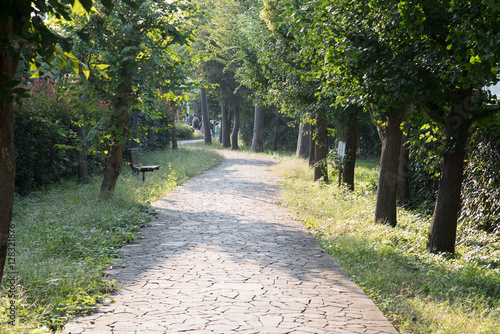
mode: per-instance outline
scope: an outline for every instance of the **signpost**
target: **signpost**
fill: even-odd
[[[340,187],[342,182],[343,166],[343,160],[345,156],[345,152],[346,142],[342,141],[338,141],[337,154],[338,159],[339,157],[339,176],[338,180],[339,186]]]

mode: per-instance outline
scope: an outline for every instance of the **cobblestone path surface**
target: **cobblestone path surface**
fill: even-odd
[[[177,333],[181,332],[204,333],[398,333],[373,303],[330,256],[322,251],[317,242],[287,210],[276,205],[280,192],[277,179],[269,169],[274,164],[272,159],[252,154],[229,151],[222,151],[226,159],[219,167],[193,178],[154,204],[160,215],[151,222],[152,226],[140,230],[146,238],[123,248],[123,268],[113,269],[110,277],[122,283],[122,288],[114,297],[117,301],[107,306],[102,306],[99,313],[77,318],[67,324],[63,333]]]

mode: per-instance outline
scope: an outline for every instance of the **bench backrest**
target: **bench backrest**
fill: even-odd
[[[130,149],[131,155],[131,162],[132,166],[137,167],[138,167],[142,166],[140,161],[139,152],[138,148],[132,148]]]

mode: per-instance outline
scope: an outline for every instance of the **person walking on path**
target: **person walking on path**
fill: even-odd
[[[100,312],[74,319],[67,324],[63,333],[176,333],[180,332],[205,333],[398,333],[374,304],[331,257],[322,251],[317,242],[287,210],[276,205],[280,192],[276,176],[269,170],[275,162],[270,158],[253,154],[222,150],[225,159],[219,167],[193,178],[154,204],[159,215],[151,221],[151,226],[139,230],[146,239],[122,247],[123,263],[108,273],[110,278],[120,282],[123,288],[114,296],[116,302],[100,307]]]
[[[196,130],[198,130],[200,126],[200,122],[196,114],[193,115],[192,123],[192,127]]]

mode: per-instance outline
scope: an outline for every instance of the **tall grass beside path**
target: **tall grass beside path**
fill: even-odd
[[[119,178],[114,196],[106,201],[98,197],[102,176],[95,176],[88,185],[66,182],[54,185],[45,191],[33,193],[24,197],[16,197],[13,216],[15,226],[16,264],[16,298],[8,298],[10,283],[4,280],[2,284],[2,297],[0,301],[0,333],[49,333],[60,330],[68,319],[79,313],[93,312],[98,305],[114,302],[108,294],[119,288],[116,283],[103,278],[106,268],[115,264],[120,255],[120,247],[142,237],[136,229],[147,225],[154,213],[149,205],[163,196],[190,177],[218,165],[223,159],[215,151],[189,146],[173,150],[158,151],[141,154],[143,164],[157,164],[161,166],[158,171],[146,174],[146,181],[142,182],[142,175],[133,175],[129,166],[125,166]],[[15,303],[15,326],[8,325],[11,303]]]
[[[323,248],[339,261],[355,282],[366,292],[401,333],[491,334],[500,332],[500,235],[478,231],[462,223],[458,230],[457,254],[453,256],[449,254],[437,255],[430,254],[425,250],[431,218],[400,208],[398,212],[398,226],[394,227],[373,223],[378,170],[377,163],[364,161],[357,162],[355,192],[340,188],[336,184],[312,183],[313,172],[305,161],[294,158],[282,158],[275,170],[281,178],[284,192],[281,204],[296,214],[308,229],[316,236]]]

